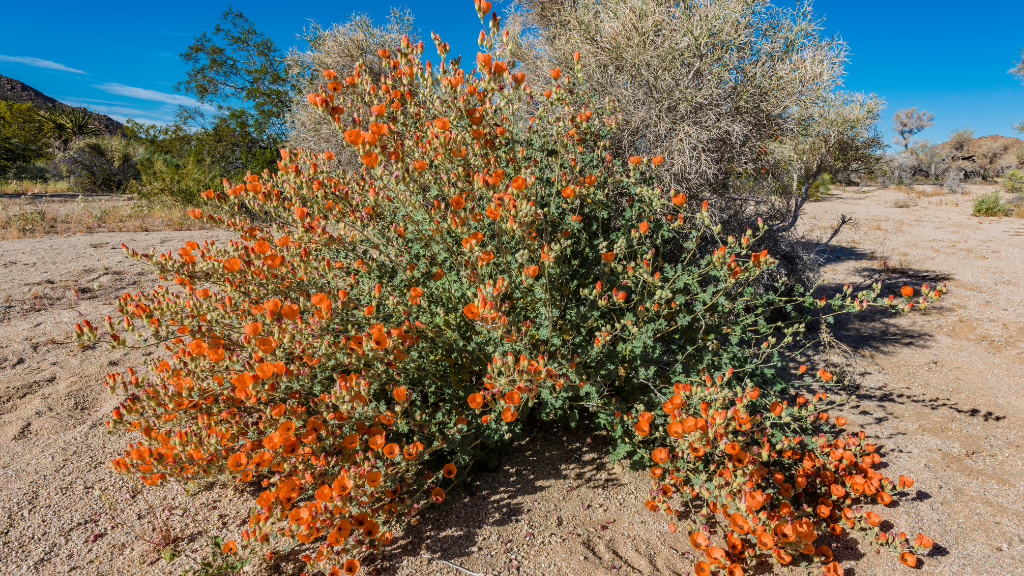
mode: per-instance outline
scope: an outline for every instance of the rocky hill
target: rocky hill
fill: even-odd
[[[0,101],[12,101],[20,103],[30,103],[40,109],[65,108],[73,108],[15,79],[0,75]],[[96,113],[96,122],[101,128],[104,134],[111,135],[117,134],[123,129],[123,125],[119,122],[106,115]]]

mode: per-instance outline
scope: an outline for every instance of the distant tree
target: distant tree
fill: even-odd
[[[963,128],[961,129],[952,131],[947,145],[951,153],[953,160],[960,160],[966,153],[970,145],[974,138],[973,130],[969,128]]]
[[[908,109],[902,109],[896,112],[893,117],[893,130],[896,134],[894,141],[895,144],[903,146],[908,151],[913,137],[925,129],[933,125],[933,115],[924,110],[918,111],[916,106]]]
[[[1019,59],[1014,68],[1008,71],[1013,75],[1019,78],[1024,84],[1024,48],[1019,53]],[[1014,130],[1020,132],[1024,132],[1024,121],[1022,121],[1012,127]]]
[[[0,175],[8,173],[16,164],[29,163],[45,158],[50,147],[37,121],[37,112],[33,104],[0,101]]]
[[[290,103],[289,86],[284,63],[284,54],[269,37],[256,29],[253,23],[240,12],[229,7],[222,15],[211,33],[205,32],[194,38],[191,46],[180,56],[188,68],[186,78],[174,87],[179,91],[191,95],[202,105],[213,107],[216,112],[211,121],[201,107],[184,107],[179,110],[179,121],[189,125],[208,128],[217,123],[246,129],[259,141],[278,143],[286,137],[286,114]]]

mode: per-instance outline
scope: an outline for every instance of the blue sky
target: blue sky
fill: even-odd
[[[818,0],[814,10],[825,19],[826,33],[839,35],[849,44],[851,53],[845,85],[848,90],[879,93],[888,103],[882,126],[890,138],[889,119],[897,109],[916,105],[935,114],[935,125],[920,135],[936,143],[945,140],[951,130],[970,126],[978,136],[993,134],[1013,135],[1011,125],[1024,119],[1024,85],[1008,74],[1023,43],[1024,2],[990,1],[973,2],[888,0]],[[178,104],[191,102],[172,87],[186,72],[177,55],[188,47],[192,36],[211,29],[228,3],[208,0],[158,3],[53,0],[45,5],[45,19],[38,3],[12,2],[4,8],[5,32],[0,37],[0,73],[20,80],[69,104],[82,105],[120,119],[132,117],[142,121],[167,122]],[[326,24],[345,21],[354,12],[364,12],[382,24],[388,15],[390,4],[345,1],[296,3],[244,1],[232,3],[282,47],[301,46],[298,36],[311,19]],[[480,27],[471,0],[436,2],[410,0],[400,5],[410,7],[425,38],[432,29],[452,44],[454,53],[473,53],[476,49],[475,36]],[[792,4],[792,0],[778,0],[781,5]]]

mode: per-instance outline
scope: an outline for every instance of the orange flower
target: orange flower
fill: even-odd
[[[710,541],[707,535],[703,532],[698,531],[691,534],[690,539],[691,545],[695,548],[702,551],[707,549],[710,544]]]
[[[349,129],[344,132],[344,137],[347,142],[353,146],[357,146],[363,142],[364,138],[363,132],[359,129]]]
[[[375,487],[379,485],[382,479],[382,473],[379,471],[372,471],[367,473],[365,478],[367,486],[371,487]]]
[[[261,337],[256,340],[256,346],[262,353],[266,354],[271,352],[275,349],[276,345],[276,341],[272,338],[268,337]]]
[[[398,456],[401,451],[399,445],[396,443],[390,443],[384,446],[383,451],[384,456],[388,458],[394,458]]]
[[[514,190],[518,191],[522,191],[526,186],[527,182],[525,178],[521,176],[515,176],[510,182],[510,187]]]
[[[561,74],[561,70],[558,68],[554,68],[550,70],[550,75],[553,80],[557,80],[560,78]]]
[[[539,271],[539,267],[535,265],[525,266],[524,270],[525,274],[526,274],[532,278],[534,278],[538,275]]]
[[[223,261],[223,267],[226,271],[230,273],[237,272],[241,267],[241,260],[238,258],[230,258]]]
[[[685,194],[680,193],[673,196],[671,200],[674,206],[683,206],[686,202],[687,199]]]
[[[379,162],[379,155],[375,152],[368,152],[360,156],[362,163],[369,168],[373,168],[377,166]]]
[[[831,484],[830,491],[833,497],[837,498],[841,498],[846,495],[846,491],[841,485],[837,484]]]
[[[242,470],[245,466],[247,462],[247,456],[243,453],[236,453],[227,458],[227,464],[230,469],[235,471]]]
[[[614,260],[617,253],[613,252],[605,252],[603,253],[602,254],[602,260],[606,262],[610,262]]]
[[[658,156],[652,157],[652,164],[656,165],[660,165],[664,160],[663,156]]]
[[[769,411],[774,415],[778,416],[782,413],[783,407],[780,403],[776,402],[772,402],[769,407]]]
[[[400,402],[404,402],[407,397],[407,387],[396,387],[393,391],[393,395],[396,401]]]
[[[751,528],[750,523],[738,512],[734,512],[730,517],[730,525],[732,529],[742,534],[748,534]]]
[[[237,546],[234,540],[228,540],[223,543],[222,548],[222,552],[225,554],[234,554],[237,550]]]
[[[744,572],[742,568],[739,564],[733,563],[727,568],[726,572],[727,576],[743,576]]]
[[[479,315],[479,309],[475,304],[471,303],[463,307],[463,311],[466,317],[472,320],[478,319]]]
[[[698,576],[710,576],[711,572],[711,567],[706,561],[700,561],[695,564],[694,569],[694,573]]]
[[[445,491],[439,487],[435,487],[431,493],[431,499],[435,504],[439,504],[444,502],[445,498]]]
[[[914,289],[908,286],[903,286],[900,290],[901,293],[903,297],[908,298],[912,297],[914,293]]]
[[[442,469],[442,473],[444,477],[448,478],[452,478],[456,475],[457,471],[457,467],[452,463],[447,463]]]
[[[869,525],[873,526],[877,526],[881,521],[881,517],[877,514],[873,512],[868,512],[866,516],[866,520]]]
[[[904,552],[899,555],[899,560],[905,565],[912,568],[916,566],[917,562],[916,556],[912,553],[908,551],[909,552]]]
[[[831,524],[829,529],[831,534],[837,536],[841,535],[843,530],[842,526],[838,525],[840,524]]]
[[[683,424],[679,422],[671,422],[667,427],[667,431],[670,436],[674,438],[680,438],[683,436],[684,432]]]
[[[662,464],[668,461],[670,455],[668,449],[663,447],[659,447],[652,451],[652,458],[656,463]]]
[[[349,559],[344,562],[343,568],[346,574],[351,576],[356,574],[359,570],[360,566],[360,562],[355,559]]]
[[[501,415],[503,422],[510,423],[516,419],[517,415],[517,411],[511,406],[505,406],[502,410]]]
[[[773,548],[775,543],[773,538],[771,534],[766,531],[761,531],[763,532],[758,533],[756,538],[758,546],[765,550],[769,550]]]
[[[888,493],[880,491],[876,494],[876,498],[879,503],[883,505],[887,505],[892,502],[892,498]]]
[[[416,170],[422,171],[426,169],[427,167],[427,162],[423,160],[414,160],[413,165]]]
[[[465,205],[465,198],[460,194],[451,198],[451,207],[457,210],[461,210]]]
[[[925,548],[930,548],[934,545],[934,541],[929,537],[926,536],[921,533],[918,533],[915,539],[915,545]]]
[[[649,226],[648,222],[644,221],[640,223],[639,228],[640,232],[643,233],[647,233]]]
[[[846,425],[847,421],[848,420],[844,417],[837,417],[835,421],[837,426],[841,427]]]
[[[332,497],[333,493],[331,488],[328,484],[323,484],[315,491],[314,495],[317,500],[327,503],[332,501]]]
[[[483,396],[479,393],[474,393],[469,395],[468,402],[471,408],[478,409],[482,406],[483,402]]]
[[[449,130],[450,126],[450,121],[446,118],[442,117],[434,120],[434,125],[436,129],[441,131],[445,131]]]
[[[574,189],[570,186],[566,186],[561,190],[561,194],[564,198],[568,199],[572,199],[574,197],[575,193]]]

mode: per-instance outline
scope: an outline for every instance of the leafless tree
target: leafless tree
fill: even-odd
[[[892,128],[896,135],[894,139],[894,143],[902,146],[908,151],[914,135],[933,125],[933,115],[924,110],[920,111],[915,107],[907,109],[901,109],[894,114]]]

